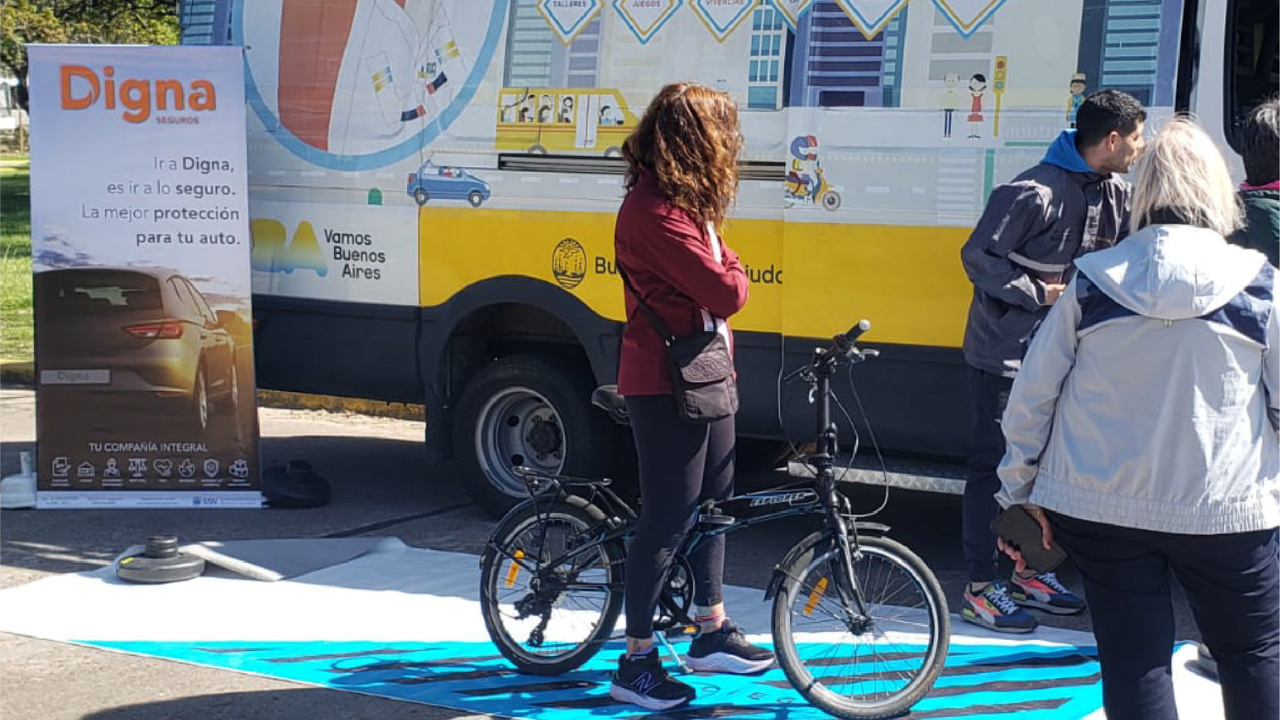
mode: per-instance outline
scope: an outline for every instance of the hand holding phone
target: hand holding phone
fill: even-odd
[[[993,530],[1008,545],[1019,552],[1028,567],[1040,573],[1051,572],[1066,559],[1066,555],[1059,545],[1052,543],[1048,549],[1044,549],[1042,528],[1037,520],[1029,514],[1023,505],[1014,505],[1002,511],[993,524]]]

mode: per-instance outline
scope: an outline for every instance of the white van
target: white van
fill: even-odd
[[[724,235],[749,267],[753,295],[735,323],[742,394],[740,460],[745,466],[775,460],[786,442],[812,433],[804,388],[779,383],[820,342],[866,316],[875,324],[864,340],[882,353],[852,375],[881,446],[896,456],[953,462],[964,456],[967,423],[960,344],[971,290],[957,256],[992,187],[1038,161],[1086,94],[1106,87],[1128,91],[1148,106],[1152,127],[1176,112],[1193,111],[1226,148],[1242,113],[1276,88],[1276,0],[735,0],[582,0],[187,0],[188,42],[229,42],[245,46],[249,114],[250,208],[256,227],[271,230],[254,269],[257,375],[264,387],[426,404],[430,460],[459,459],[473,494],[491,510],[507,506],[524,491],[509,469],[516,463],[585,474],[611,472],[614,428],[587,401],[592,387],[614,381],[624,295],[613,262],[613,222],[621,196],[623,165],[603,137],[632,126],[659,87],[671,81],[694,80],[728,92],[739,104],[746,147],[740,196]],[[461,202],[415,204],[405,182],[425,163],[462,169],[492,191],[480,208]],[[958,489],[957,474],[940,470],[935,477],[897,476],[902,484],[947,492]],[[575,117],[593,119],[599,135],[584,141]],[[585,114],[581,97],[607,98],[609,103]],[[843,377],[837,392],[847,408],[856,402]]]

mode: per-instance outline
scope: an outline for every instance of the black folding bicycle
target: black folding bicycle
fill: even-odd
[[[823,527],[799,541],[776,566],[764,597],[772,600],[772,636],[778,661],[790,683],[812,704],[837,717],[863,720],[901,715],[925,695],[939,676],[949,648],[949,608],[935,575],[909,548],[886,537],[888,527],[853,516],[849,499],[838,489],[834,464],[838,447],[836,427],[831,418],[831,377],[840,364],[861,362],[877,353],[856,347],[857,337],[871,325],[865,320],[816,351],[810,363],[788,375],[809,382],[816,416],[816,453],[806,458],[816,473],[812,479],[703,504],[669,571],[660,596],[656,635],[691,632],[694,582],[686,557],[710,537],[806,512],[823,516]],[[487,630],[500,651],[524,674],[553,675],[573,670],[589,660],[611,636],[622,606],[627,540],[637,525],[637,513],[610,488],[610,481],[549,474],[518,467],[531,495],[496,524],[482,557],[480,598]],[[594,400],[617,417],[626,412],[616,394],[601,388]]]

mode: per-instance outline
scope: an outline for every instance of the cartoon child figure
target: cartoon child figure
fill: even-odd
[[[942,80],[945,88],[942,103],[942,108],[944,115],[944,127],[943,138],[950,138],[952,134],[953,115],[961,107],[959,95],[956,90],[959,78],[956,73],[947,73]]]
[[[550,95],[545,94],[540,97],[537,115],[537,122],[542,123],[547,123],[552,121],[552,106],[551,108],[552,99]]]
[[[573,122],[573,109],[574,101],[572,96],[563,96],[559,113],[556,122],[570,124]]]
[[[975,139],[980,137],[979,130],[984,119],[982,103],[987,86],[987,81],[983,73],[975,73],[971,78],[968,85],[971,97],[971,110],[967,118],[970,128],[968,138]]]
[[[1066,109],[1066,119],[1069,123],[1069,127],[1076,128],[1076,118],[1077,112],[1085,97],[1085,83],[1086,75],[1082,73],[1076,73],[1071,77],[1070,88],[1070,95],[1067,102]]]
[[[599,125],[619,125],[623,124],[622,114],[610,105],[603,105],[600,110]]]

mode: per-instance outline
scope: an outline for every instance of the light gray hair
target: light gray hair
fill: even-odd
[[[1174,211],[1188,223],[1213,230],[1226,237],[1242,226],[1242,210],[1227,165],[1215,143],[1191,117],[1180,116],[1169,120],[1148,145],[1136,169],[1131,211],[1134,225],[1140,227],[1152,224],[1153,217],[1161,211]]]

